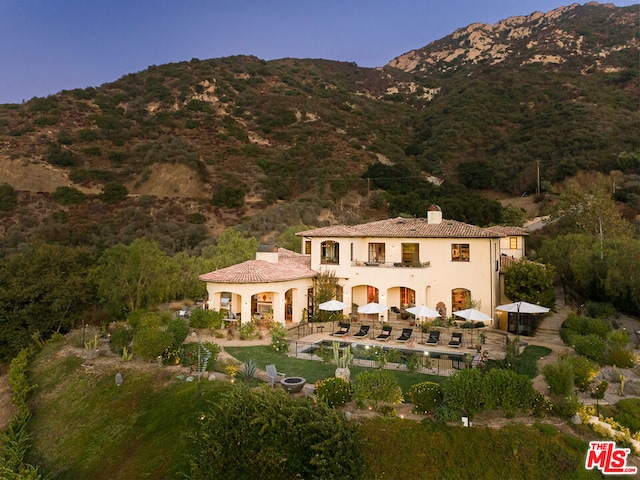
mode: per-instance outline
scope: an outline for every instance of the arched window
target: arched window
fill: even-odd
[[[471,304],[471,294],[469,290],[462,288],[457,288],[452,290],[452,312],[470,308]]]
[[[339,264],[339,243],[329,240],[321,243],[321,264]]]

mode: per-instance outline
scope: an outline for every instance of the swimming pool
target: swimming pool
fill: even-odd
[[[410,362],[418,360],[422,365],[428,360],[436,360],[451,361],[451,368],[456,369],[465,368],[465,355],[447,352],[430,350],[403,348],[399,348],[386,345],[376,345],[339,341],[339,349],[343,350],[350,346],[355,360],[369,361],[375,362],[380,352],[386,353],[388,363],[395,363],[407,365]],[[308,344],[298,351],[299,353],[327,361],[332,361],[333,357],[333,341],[323,340],[324,341]]]

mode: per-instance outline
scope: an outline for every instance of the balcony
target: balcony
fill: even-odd
[[[395,262],[381,262],[365,261],[355,260],[351,262],[351,267],[360,267],[383,268],[426,268],[430,267],[430,261],[424,262],[413,262],[409,263]]]

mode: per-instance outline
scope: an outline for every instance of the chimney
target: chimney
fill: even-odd
[[[256,254],[256,260],[261,260],[266,261],[272,263],[278,263],[278,246],[271,244],[267,245],[259,245]]]
[[[427,223],[430,224],[440,224],[442,221],[442,211],[440,207],[436,205],[432,205],[428,208],[427,215]]]

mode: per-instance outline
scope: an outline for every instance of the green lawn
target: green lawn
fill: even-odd
[[[532,379],[537,376],[539,372],[537,366],[537,362],[540,358],[549,354],[553,351],[546,347],[535,345],[527,345],[522,353],[514,358],[514,367],[516,372],[526,375]]]
[[[321,379],[335,376],[335,364],[289,357],[277,354],[271,346],[252,346],[250,347],[225,347],[225,351],[241,362],[251,358],[256,361],[258,368],[264,370],[266,365],[271,364],[276,365],[277,370],[289,376],[300,376],[305,378],[308,383],[314,383]],[[418,373],[411,373],[404,371],[391,370],[396,377],[399,384],[405,394],[413,384],[428,381],[442,383],[447,377]],[[352,379],[360,372],[370,369],[366,367],[350,365]]]

